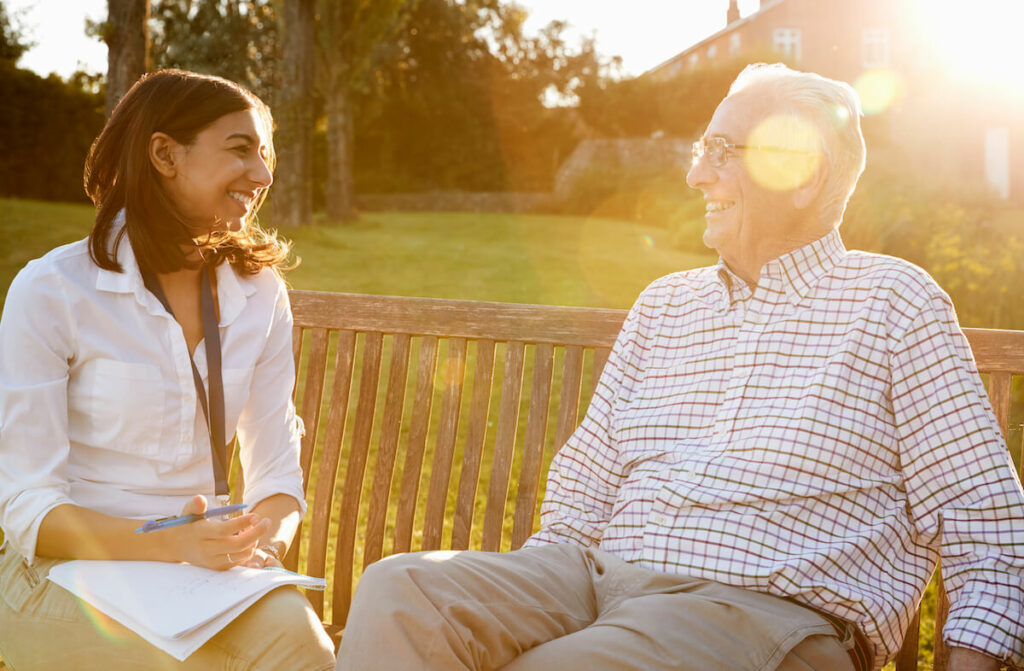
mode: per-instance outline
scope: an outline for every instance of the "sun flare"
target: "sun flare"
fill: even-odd
[[[961,0],[917,0],[919,16],[933,55],[949,68],[951,74],[1001,87],[1012,93],[1024,94],[1024,42],[1020,37],[1020,29],[1024,22],[1024,3],[1019,0],[975,0],[968,4]]]

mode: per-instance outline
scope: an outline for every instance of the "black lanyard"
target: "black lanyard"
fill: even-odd
[[[204,265],[201,272],[201,318],[210,386],[209,401],[199,372],[191,355],[190,360],[196,390],[207,424],[210,441],[215,484],[215,492],[217,496],[225,496],[229,494],[227,479],[223,384],[221,366],[221,347],[219,329],[209,276],[208,266]],[[143,284],[158,300],[173,318],[173,311],[156,277],[147,270],[142,270]]]

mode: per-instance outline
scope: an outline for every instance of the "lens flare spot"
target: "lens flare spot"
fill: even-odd
[[[867,71],[858,77],[854,84],[856,90],[861,100],[862,107],[865,115],[873,115],[881,113],[890,107],[899,93],[899,80],[896,74],[890,70],[884,69],[876,69]]]
[[[133,638],[133,634],[127,629],[80,597],[77,601],[83,613],[96,632],[105,640],[115,642]],[[80,579],[76,579],[77,586],[76,591],[81,594],[88,593],[88,588]]]
[[[768,116],[753,129],[746,141],[748,148],[744,153],[744,159],[751,177],[763,187],[781,191],[791,190],[805,183],[816,171],[822,159],[821,141],[817,129],[807,120],[791,113]]]
[[[654,241],[651,235],[647,235],[641,236],[642,243],[644,248],[651,251],[654,247]]]

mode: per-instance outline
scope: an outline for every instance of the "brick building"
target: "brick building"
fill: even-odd
[[[943,51],[949,47],[930,29],[926,15],[930,3],[912,0],[761,0],[758,11],[741,19],[736,0],[730,0],[724,28],[649,71],[646,76],[667,80],[703,67],[734,60],[761,60],[773,53],[794,66],[853,84],[860,92],[867,115],[864,124],[871,143],[869,155],[882,138],[892,152],[923,171],[942,173],[964,181],[986,185],[996,196],[1024,204],[1024,91],[989,84],[949,71]]]

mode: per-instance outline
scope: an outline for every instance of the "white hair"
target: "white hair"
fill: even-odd
[[[849,84],[812,73],[796,71],[780,63],[770,64],[759,63],[747,66],[732,83],[727,98],[755,87],[766,92],[777,105],[776,109],[787,110],[805,118],[818,129],[829,172],[821,197],[820,212],[823,220],[835,226],[839,225],[849,199],[865,166],[866,149],[860,123],[862,111],[858,94]]]

